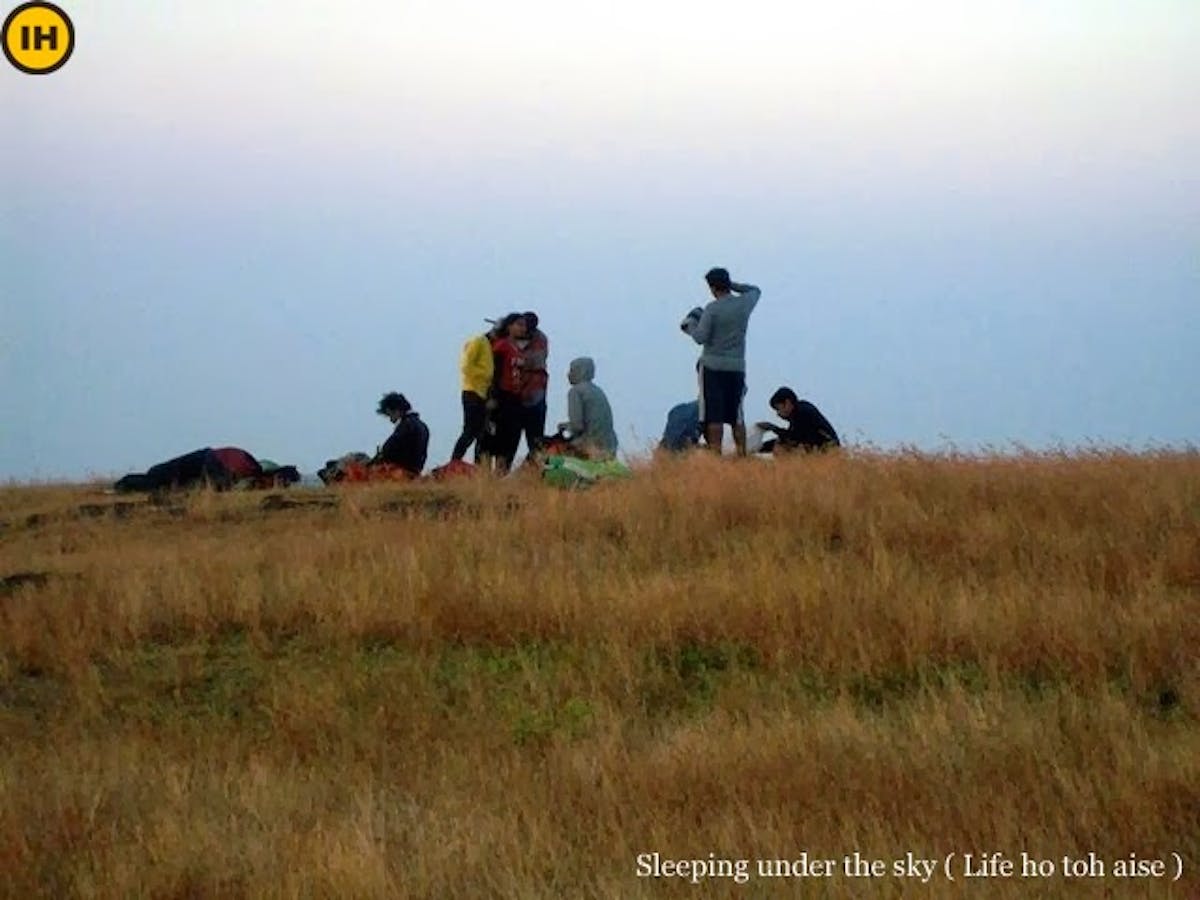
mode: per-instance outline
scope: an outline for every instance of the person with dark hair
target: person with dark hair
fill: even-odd
[[[396,392],[389,392],[381,398],[377,412],[390,420],[396,428],[370,462],[370,466],[387,465],[398,467],[413,476],[419,476],[426,463],[429,438],[429,431],[404,395]]]
[[[776,434],[776,440],[765,441],[760,452],[819,451],[840,446],[839,438],[833,427],[815,405],[806,400],[800,400],[790,387],[781,387],[770,397],[770,405],[778,415],[788,423],[785,430],[769,422],[757,422],[759,429]]]
[[[491,392],[494,375],[494,358],[491,343],[494,332],[490,331],[471,337],[463,346],[460,358],[463,418],[462,431],[453,448],[451,460],[461,461],[470,447],[475,444],[475,462],[479,464],[485,451],[484,442],[487,424],[487,405]]]
[[[716,267],[709,270],[705,275],[705,280],[709,287],[715,297],[730,293],[732,289],[732,283],[730,275],[726,268]]]
[[[527,337],[527,322],[521,313],[510,313],[498,323],[492,345],[494,363],[493,396],[495,403],[493,414],[495,430],[491,448],[501,472],[508,472],[518,451],[524,420],[524,408],[522,403],[525,375],[525,359],[520,345]]]
[[[743,395],[745,391],[746,341],[749,319],[761,295],[760,288],[734,282],[725,268],[713,268],[706,273],[705,280],[713,297],[706,307],[694,309],[681,324],[681,329],[703,348],[698,367],[700,387],[700,419],[704,422],[707,445],[717,454],[721,454],[725,424],[731,425],[738,455],[746,455],[746,432],[741,412]]]
[[[523,314],[527,330],[526,337],[519,344],[523,358],[522,366],[523,378],[521,395],[522,411],[522,429],[525,436],[528,454],[534,454],[543,440],[547,415],[547,391],[549,378],[547,367],[549,344],[547,336],[539,328],[539,318],[535,312],[528,311]]]

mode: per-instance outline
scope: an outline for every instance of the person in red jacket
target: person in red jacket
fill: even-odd
[[[526,324],[526,338],[521,342],[523,355],[522,414],[523,418],[522,427],[526,441],[527,452],[531,455],[537,452],[545,437],[547,410],[547,391],[549,380],[547,365],[549,350],[549,342],[545,333],[539,329],[539,318],[535,312],[527,311],[523,314]]]
[[[522,399],[525,385],[525,358],[521,345],[527,337],[527,321],[520,313],[511,313],[498,324],[492,345],[494,361],[494,384],[493,388],[495,433],[493,450],[500,470],[505,473],[510,469],[518,450],[524,421],[524,408]]]

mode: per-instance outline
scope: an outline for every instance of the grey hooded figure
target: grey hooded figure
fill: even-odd
[[[590,357],[580,357],[571,361],[568,371],[568,379],[572,386],[568,393],[568,421],[560,424],[559,428],[568,432],[571,443],[588,455],[594,457],[610,457],[616,454],[618,442],[614,427],[611,407],[603,390],[593,382],[595,374],[595,363]]]

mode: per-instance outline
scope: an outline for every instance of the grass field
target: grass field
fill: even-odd
[[[153,504],[66,487],[0,487],[0,893],[5,897],[191,897],[1200,896],[1200,455],[1095,453],[984,459],[857,455],[762,464],[702,458],[655,466],[629,482],[571,494],[513,482],[279,494],[194,494]],[[664,859],[747,860],[749,879],[646,876],[652,852]],[[756,861],[801,859],[835,860],[831,876],[759,875]],[[1018,864],[1015,876],[965,879],[965,855],[998,852]],[[1105,878],[1068,878],[1061,859],[1095,852]],[[889,867],[881,877],[850,878],[842,859],[856,851]],[[907,852],[938,863],[928,882],[890,870]],[[1113,864],[1163,860],[1164,876],[1121,877]],[[1020,853],[1056,864],[1052,876],[1020,878]]]

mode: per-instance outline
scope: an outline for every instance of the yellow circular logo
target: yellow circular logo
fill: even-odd
[[[48,74],[62,67],[72,55],[75,40],[74,27],[70,19],[59,7],[47,2],[28,2],[19,6],[10,13],[4,22],[0,37],[5,55],[11,64],[19,70],[28,74]]]

